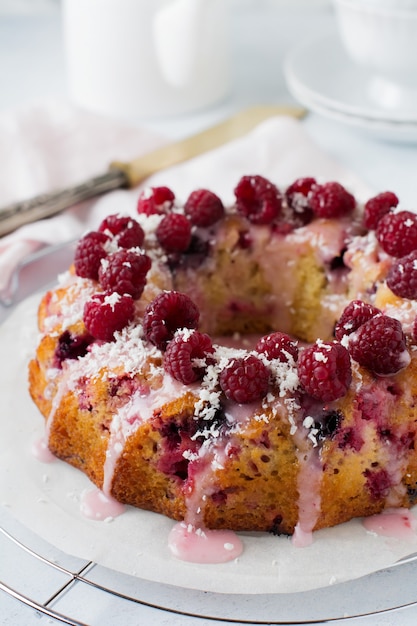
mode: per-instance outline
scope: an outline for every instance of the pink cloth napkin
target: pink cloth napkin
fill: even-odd
[[[113,159],[128,160],[162,145],[165,140],[146,130],[139,130],[115,121],[57,102],[51,102],[0,115],[0,207],[46,192],[80,183],[92,176],[105,172]],[[6,286],[14,269],[23,259],[43,246],[63,243],[81,235],[84,231],[95,226],[91,222],[91,207],[96,203],[92,201],[80,204],[55,217],[29,224],[0,239],[0,290]]]
[[[140,129],[78,109],[66,104],[52,102],[5,114],[0,116],[0,206],[45,192],[78,183],[105,171],[112,160],[129,160],[161,145],[167,141],[144,129]],[[276,117],[266,121],[249,134],[216,150],[157,174],[144,185],[170,185],[178,198],[185,200],[188,193],[199,187],[208,187],[220,195],[226,203],[232,202],[234,188],[241,175],[248,174],[262,174],[280,186],[288,184],[298,176],[314,176],[326,180],[339,180],[357,193],[364,195],[369,193],[357,177],[325,154],[311,141],[300,122],[286,117]],[[139,188],[134,190],[116,190],[98,199],[80,204],[54,217],[27,225],[0,239],[0,290],[7,285],[16,266],[31,253],[46,245],[64,243],[80,236],[89,229],[95,228],[104,215],[115,212],[134,213]]]

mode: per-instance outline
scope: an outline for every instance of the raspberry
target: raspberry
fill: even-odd
[[[172,339],[176,331],[181,328],[197,329],[199,318],[199,310],[192,300],[186,295],[182,293],[174,291],[167,291],[159,294],[146,308],[143,320],[143,325],[145,336],[148,340],[162,350],[166,347],[167,343]]]
[[[253,402],[265,396],[268,390],[270,374],[268,368],[264,365],[260,359],[253,355],[248,355],[244,358],[233,358],[220,375],[220,386],[227,398],[232,400],[239,404],[245,404]]]
[[[160,187],[153,187],[143,190],[139,197],[137,207],[137,212],[140,214],[144,214],[148,216],[155,214],[163,214],[168,212],[172,208],[175,198],[174,194],[168,187],[162,186]]]
[[[378,223],[376,233],[377,238],[384,251],[390,255],[396,257],[402,257],[417,249],[417,215],[409,211],[401,211],[397,213],[389,213],[382,217]]]
[[[352,377],[351,364],[348,351],[341,344],[336,342],[332,343],[317,342],[317,343],[303,350],[300,354],[298,362],[298,373],[301,384],[307,393],[314,398],[321,401],[327,402],[335,400],[345,395],[350,385]]]
[[[309,195],[312,189],[316,184],[316,179],[309,177],[296,179],[285,191],[285,197],[289,208],[293,212],[292,220],[299,226],[308,224],[313,218],[314,214],[309,202]]]
[[[276,233],[285,237],[294,230],[294,229],[303,225],[302,223],[297,221],[293,216],[288,216],[284,219],[278,219],[272,226],[272,232]]]
[[[364,206],[364,224],[367,229],[374,230],[377,228],[378,223],[383,216],[391,211],[391,210],[398,205],[399,201],[398,197],[393,193],[389,191],[381,193],[367,201]]]
[[[84,307],[84,323],[89,333],[98,340],[105,341],[112,341],[114,338],[114,333],[123,329],[134,318],[134,302],[131,296],[114,293],[111,294],[105,293],[94,294]]]
[[[240,231],[238,235],[238,239],[237,246],[241,248],[242,249],[250,249],[252,246],[253,240],[250,231]]]
[[[143,292],[146,282],[146,277],[147,273],[151,267],[151,260],[146,254],[142,254],[129,250],[121,249],[109,256],[101,265],[98,276],[101,285],[105,291],[112,292],[116,292],[121,295],[126,294],[130,295],[134,299],[139,299]]]
[[[92,231],[81,238],[75,251],[74,260],[75,269],[77,276],[97,280],[101,262],[107,255],[104,245],[110,238],[105,234],[100,232]]]
[[[185,252],[189,246],[191,241],[191,224],[187,217],[178,213],[170,213],[163,218],[157,227],[156,234],[158,240],[162,248],[167,252]]]
[[[277,218],[281,211],[282,205],[282,199],[279,190],[267,179],[258,175],[253,176],[245,176],[241,178],[234,191],[236,199],[236,210],[254,224],[270,224]]]
[[[210,337],[206,334],[201,333],[197,331],[193,331],[189,333],[179,333],[168,343],[164,358],[164,369],[174,378],[185,384],[189,384],[203,378],[206,369],[200,364],[195,364],[194,359],[204,359],[210,354],[214,352],[214,349]]]
[[[398,320],[385,315],[378,315],[365,322],[351,337],[349,343],[349,352],[354,360],[374,373],[381,375],[389,375],[397,372],[404,367],[408,365],[410,358],[406,346],[406,341],[401,324]]]
[[[389,270],[386,279],[386,283],[393,293],[399,297],[411,299],[417,299],[417,249],[407,255],[395,261]]]
[[[318,431],[315,435],[316,439],[319,440],[332,439],[338,432],[343,420],[343,414],[341,411],[333,409],[329,410],[324,406],[322,412],[317,417],[314,423],[314,428]]]
[[[197,268],[207,257],[209,253],[210,249],[210,241],[202,237],[197,234],[193,234],[189,245],[184,255],[180,255],[184,265],[193,268]]]
[[[178,267],[179,268],[191,270],[196,270],[205,260],[208,257],[211,246],[211,242],[206,238],[200,237],[198,233],[196,233],[191,236],[190,244],[185,252],[170,253],[168,261],[169,267],[174,274]]]
[[[417,300],[417,250],[414,251],[401,258],[396,260],[391,266],[387,275],[387,285],[395,295],[401,298],[408,298],[411,300]]]
[[[200,189],[192,192],[188,198],[184,206],[184,211],[192,223],[193,224],[199,227],[207,227],[211,226],[221,219],[224,215],[224,207],[222,202],[219,197],[210,191],[204,189]]]
[[[343,337],[349,335],[357,330],[360,326],[373,317],[378,314],[382,314],[380,310],[372,305],[359,300],[352,300],[342,313],[335,327],[335,336],[338,341],[342,341]]]
[[[329,182],[322,185],[317,185],[312,188],[309,198],[310,205],[316,215],[322,218],[331,218],[340,217],[346,215],[354,210],[356,203],[354,196],[347,191],[342,185],[336,182]]]
[[[121,247],[126,248],[138,247],[142,246],[144,239],[144,231],[138,222],[127,216],[123,216],[115,214],[105,218],[100,225],[99,230],[100,232],[109,233],[114,236],[115,236],[117,244]]]
[[[293,341],[287,334],[277,331],[261,338],[256,345],[255,349],[258,353],[263,354],[270,360],[275,359],[281,362],[288,362],[290,357],[296,362],[298,358],[298,347],[297,342]]]
[[[387,497],[392,486],[392,478],[385,468],[377,469],[371,469],[367,468],[363,473],[366,480],[365,484],[370,493],[372,499],[376,500]]]
[[[72,334],[69,330],[65,330],[59,337],[54,357],[58,368],[62,368],[62,362],[68,359],[77,359],[87,354],[89,346],[93,340],[92,336],[87,333],[76,335]]]

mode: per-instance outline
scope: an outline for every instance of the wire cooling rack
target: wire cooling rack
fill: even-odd
[[[14,519],[4,508],[0,508],[0,591],[33,611],[38,616],[43,616],[59,623],[77,626],[86,626],[93,623],[116,624],[122,612],[124,624],[136,623],[148,615],[165,612],[167,619],[182,618],[177,624],[198,624],[200,619],[213,622],[241,624],[320,624],[336,622],[349,624],[359,617],[398,612],[407,607],[417,607],[417,555],[413,555],[390,568],[354,581],[303,593],[247,596],[208,593],[158,584],[109,570],[93,562],[72,557],[64,554],[35,535]]]

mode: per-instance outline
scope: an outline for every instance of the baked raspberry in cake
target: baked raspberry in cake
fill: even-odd
[[[398,210],[398,199],[389,191],[368,200],[364,211],[352,194],[337,182],[320,183],[308,176],[283,189],[259,175],[244,176],[236,185],[234,206],[226,207],[212,191],[197,188],[182,205],[169,188],[154,188],[142,193],[131,216],[112,215],[79,242],[72,267],[42,299],[39,310],[40,343],[29,368],[30,394],[45,418],[48,446],[55,455],[83,471],[101,490],[123,503],[157,512],[200,528],[244,530],[301,535],[391,507],[409,507],[417,500],[416,395],[417,230],[411,212]]]

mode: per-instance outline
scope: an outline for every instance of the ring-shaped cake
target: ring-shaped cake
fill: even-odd
[[[150,188],[140,194],[135,216],[111,215],[79,241],[72,267],[59,280],[58,286],[44,295],[39,308],[40,343],[29,367],[30,394],[46,420],[47,444],[54,455],[83,471],[104,493],[123,503],[158,512],[195,528],[265,531],[308,539],[314,530],[395,507],[411,507],[417,500],[416,404],[417,216],[398,207],[398,199],[391,191],[378,194],[360,208],[353,195],[337,182],[319,183],[313,178],[299,179],[283,190],[259,175],[242,177],[235,188],[235,205],[226,209],[214,192],[196,189],[182,205],[167,187]]]

